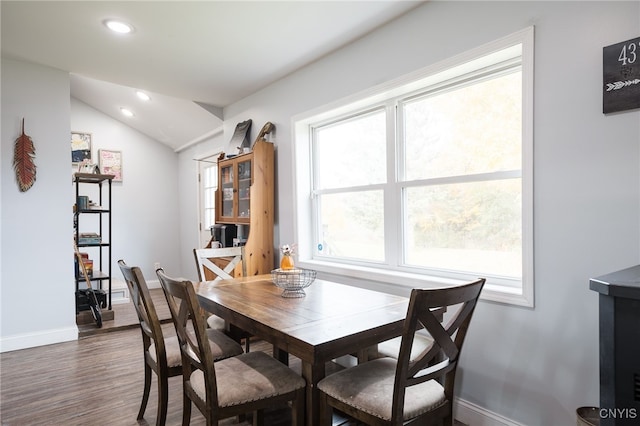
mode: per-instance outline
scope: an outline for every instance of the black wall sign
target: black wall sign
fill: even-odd
[[[608,46],[603,48],[603,113],[608,113],[640,108],[640,37]]]

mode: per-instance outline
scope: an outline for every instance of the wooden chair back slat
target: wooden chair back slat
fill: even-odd
[[[205,248],[193,250],[198,272],[199,281],[206,281],[210,280],[215,281],[233,278],[233,272],[240,263],[242,266],[242,276],[246,275],[244,256],[244,247],[228,247],[224,248]],[[228,259],[228,264],[221,266],[213,261],[218,260],[221,264],[220,259]]]
[[[128,267],[122,259],[118,263],[126,283],[142,330],[145,349],[149,347],[151,343],[155,343],[156,352],[158,352],[157,362],[161,363],[166,361],[164,339],[157,313],[143,275],[139,267]]]

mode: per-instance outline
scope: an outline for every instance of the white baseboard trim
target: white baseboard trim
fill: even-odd
[[[146,281],[148,289],[152,289],[161,288],[161,286],[159,280],[148,280]]]
[[[130,302],[128,289],[112,289],[112,303],[113,305],[118,304],[123,304],[128,303]]]
[[[496,413],[490,411],[482,407],[459,398],[455,398],[453,412],[454,410],[454,418],[468,426],[525,426],[521,424]]]
[[[121,297],[115,298],[116,297],[112,298],[112,305],[125,304],[129,303],[131,299],[127,298],[123,298]]]
[[[129,291],[126,282],[122,279],[113,278],[111,285],[111,302],[113,305],[120,304],[125,304],[130,302],[129,295]]]
[[[78,329],[75,325],[72,327],[40,331],[36,333],[27,333],[6,337],[0,338],[0,353],[40,346],[76,340],[78,339]]]

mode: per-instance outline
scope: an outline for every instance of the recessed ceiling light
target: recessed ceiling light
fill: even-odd
[[[120,108],[122,114],[128,117],[132,117],[134,116],[133,112],[126,108],[122,107],[123,108]]]
[[[141,91],[136,91],[136,96],[137,94],[138,98],[144,101],[149,101],[150,99],[149,95]]]
[[[124,22],[115,20],[106,20],[105,22],[104,20],[104,25],[108,27],[111,30],[118,33],[123,34],[127,34],[132,32],[134,28],[130,25]]]

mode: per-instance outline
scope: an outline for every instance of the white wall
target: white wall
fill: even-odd
[[[70,99],[69,74],[58,70],[2,58],[2,199],[1,222],[2,249],[0,256],[1,351],[6,351],[76,339],[72,237],[72,208],[75,192],[71,177],[70,130],[92,133],[93,155],[96,160],[100,149],[120,150],[123,155],[124,182],[112,183],[112,275],[115,281],[122,281],[116,260],[123,259],[131,265],[140,266],[148,280],[156,281],[154,263],[158,262],[170,270],[181,271],[178,190],[178,155],[171,149],[75,99]],[[34,140],[36,148],[37,182],[28,192],[18,192],[12,165],[13,142],[19,134],[22,116],[26,123],[26,132]],[[83,191],[96,198],[95,187],[83,187]]]
[[[181,272],[180,239],[180,207],[178,201],[178,155],[171,149],[75,99],[71,99],[68,73],[2,57],[2,164],[0,281],[0,337],[0,352],[76,339],[74,289],[72,208],[76,191],[71,179],[70,130],[92,133],[92,157],[97,161],[99,149],[120,150],[123,155],[123,182],[112,183],[112,276],[115,281],[123,281],[116,262],[123,258],[128,264],[140,266],[152,286],[156,280],[154,263],[158,262],[169,270]],[[18,191],[12,166],[14,141],[19,135],[22,116],[25,120],[26,133],[33,138],[36,148],[37,182],[25,194]],[[97,200],[96,187],[83,186],[82,192]],[[83,218],[84,225],[94,218]]]
[[[123,181],[112,183],[112,275],[114,279],[122,281],[122,276],[117,264],[118,259],[122,259],[131,266],[139,266],[150,285],[157,280],[153,263],[158,262],[169,271],[181,271],[180,248],[180,204],[178,200],[178,155],[170,148],[118,121],[96,110],[79,100],[71,98],[71,130],[92,133],[92,156],[97,160],[99,149],[107,149],[121,151],[123,160]]]
[[[468,423],[481,424],[483,414],[492,418],[492,413],[528,425],[575,425],[578,406],[599,404],[598,354],[598,313],[597,294],[589,290],[589,278],[640,263],[640,111],[602,115],[602,47],[637,37],[640,26],[640,2],[430,2],[381,29],[225,109],[225,135],[230,135],[234,124],[252,117],[255,127],[253,134],[268,120],[276,125],[277,188],[276,243],[293,241],[293,174],[291,117],[357,93],[528,27],[535,25],[534,198],[536,305],[533,310],[483,301],[477,309],[462,358],[457,391],[461,398],[485,411]]]
[[[54,69],[36,66],[2,58],[1,167],[1,201],[0,314],[0,350],[4,351],[62,341],[77,339],[73,279],[72,212],[71,208],[72,188],[70,175],[69,80],[68,74]],[[23,194],[18,189],[12,164],[14,142],[21,133],[21,121],[25,119],[25,133],[31,137],[35,145],[37,174],[35,184]]]

